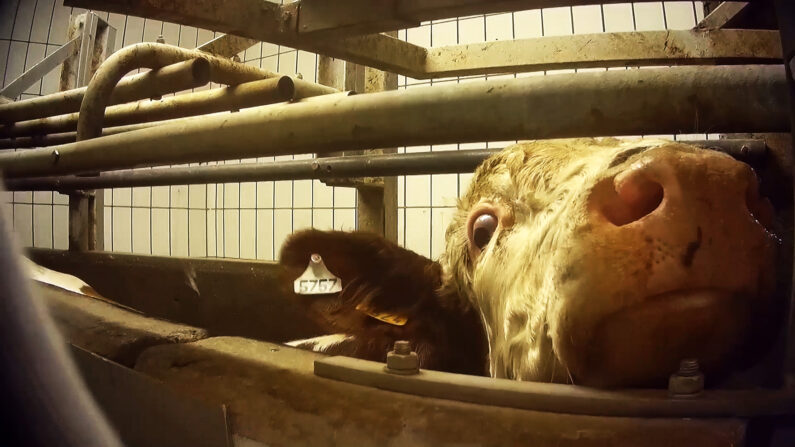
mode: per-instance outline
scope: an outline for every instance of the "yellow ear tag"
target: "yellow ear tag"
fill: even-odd
[[[327,269],[320,255],[312,253],[309,264],[306,269],[294,282],[294,293],[304,295],[326,294],[337,293],[342,290],[341,279],[337,277]]]
[[[361,302],[354,308],[373,318],[388,324],[396,326],[404,326],[409,319],[403,316],[384,312],[378,312],[369,306],[369,303]]]

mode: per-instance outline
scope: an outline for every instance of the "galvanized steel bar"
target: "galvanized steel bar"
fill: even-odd
[[[215,183],[366,177],[460,173],[471,172],[484,160],[501,149],[470,150],[395,154],[327,157],[310,160],[297,160],[227,165],[116,171],[93,177],[75,176],[10,179],[7,183],[7,189],[15,191],[62,191],[125,187],[180,185]],[[763,140],[738,139],[734,140],[709,140],[687,141],[687,143],[722,151],[752,165],[764,159],[767,150]]]
[[[223,57],[232,57],[258,43],[258,40],[238,36],[231,34],[225,34],[204,43],[195,49]]]
[[[62,63],[74,50],[81,41],[81,37],[78,36],[57,49],[28,70],[23,73],[13,81],[0,90],[0,95],[11,98],[15,98],[21,94],[45,75]]]
[[[40,135],[0,139],[0,149],[13,149],[51,146],[76,142],[76,132],[65,132]],[[295,91],[292,100],[301,102],[318,101],[325,101],[332,98],[350,96],[356,93],[352,91],[340,92],[325,86],[296,79],[292,79]],[[146,129],[166,124],[176,124],[211,116],[224,115],[228,112],[216,112],[202,115],[148,122],[111,127],[104,127],[102,131],[103,136],[119,134],[136,130]]]
[[[230,87],[180,95],[156,101],[144,101],[106,108],[104,118],[104,126],[117,126],[213,113],[287,101],[294,99],[296,95],[294,82],[287,76],[250,82]],[[76,129],[79,121],[79,113],[71,114],[20,122],[10,126],[0,128],[0,138],[19,137],[68,132]],[[305,86],[305,90],[311,90],[311,86]]]
[[[48,148],[0,154],[0,169],[9,177],[73,174],[148,166],[297,153],[315,153],[383,147],[586,136],[744,131],[749,132],[781,132],[789,129],[785,74],[782,66],[733,66],[729,67],[681,67],[564,74],[438,86],[309,101],[294,104],[257,107],[228,116],[213,116]]]
[[[563,36],[549,36],[529,39],[498,41],[429,48],[424,69],[419,78],[429,78],[577,68],[664,65],[697,65],[759,63],[780,63],[782,57],[781,42],[777,32],[765,30],[669,30],[659,31],[604,33]]]
[[[125,77],[118,83],[111,96],[110,104],[117,104],[160,96],[164,94],[202,86],[211,80],[211,66],[206,59],[200,58],[174,64],[140,74]],[[78,111],[87,87],[83,87],[44,96],[0,105],[0,123],[10,123],[47,116],[59,115]]]

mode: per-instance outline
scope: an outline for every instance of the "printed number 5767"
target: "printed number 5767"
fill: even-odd
[[[299,280],[299,293],[326,293],[332,290],[338,281],[337,277],[333,279],[315,279]]]

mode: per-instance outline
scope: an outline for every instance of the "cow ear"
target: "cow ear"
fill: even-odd
[[[378,235],[362,232],[349,232],[308,230],[294,234],[283,245],[279,261],[283,268],[283,283],[287,294],[302,303],[308,310],[309,316],[331,333],[365,334],[374,328],[391,327],[397,335],[403,327],[420,317],[420,308],[436,301],[435,295],[441,284],[441,268],[438,263],[408,250],[402,248]],[[307,294],[295,289],[294,283],[308,269],[313,255],[319,255],[327,270],[341,280],[341,291],[323,294]]]

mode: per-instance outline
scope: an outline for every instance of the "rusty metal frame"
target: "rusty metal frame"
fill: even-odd
[[[780,42],[775,32],[754,30],[703,30],[656,32],[607,33],[582,36],[553,37],[434,48],[425,48],[382,34],[354,35],[361,32],[387,31],[419,23],[425,20],[488,12],[502,12],[566,4],[590,4],[594,1],[519,0],[501,1],[466,0],[381,0],[374,11],[361,7],[361,0],[350,0],[330,3],[320,0],[312,0],[281,5],[257,0],[228,0],[224,2],[177,0],[167,3],[150,0],[67,0],[66,5],[99,8],[118,13],[131,14],[205,28],[318,53],[418,79],[469,74],[486,74],[568,68],[696,64],[772,63],[781,60]],[[334,11],[332,18],[318,13]],[[608,52],[594,52],[599,48],[608,48]]]

